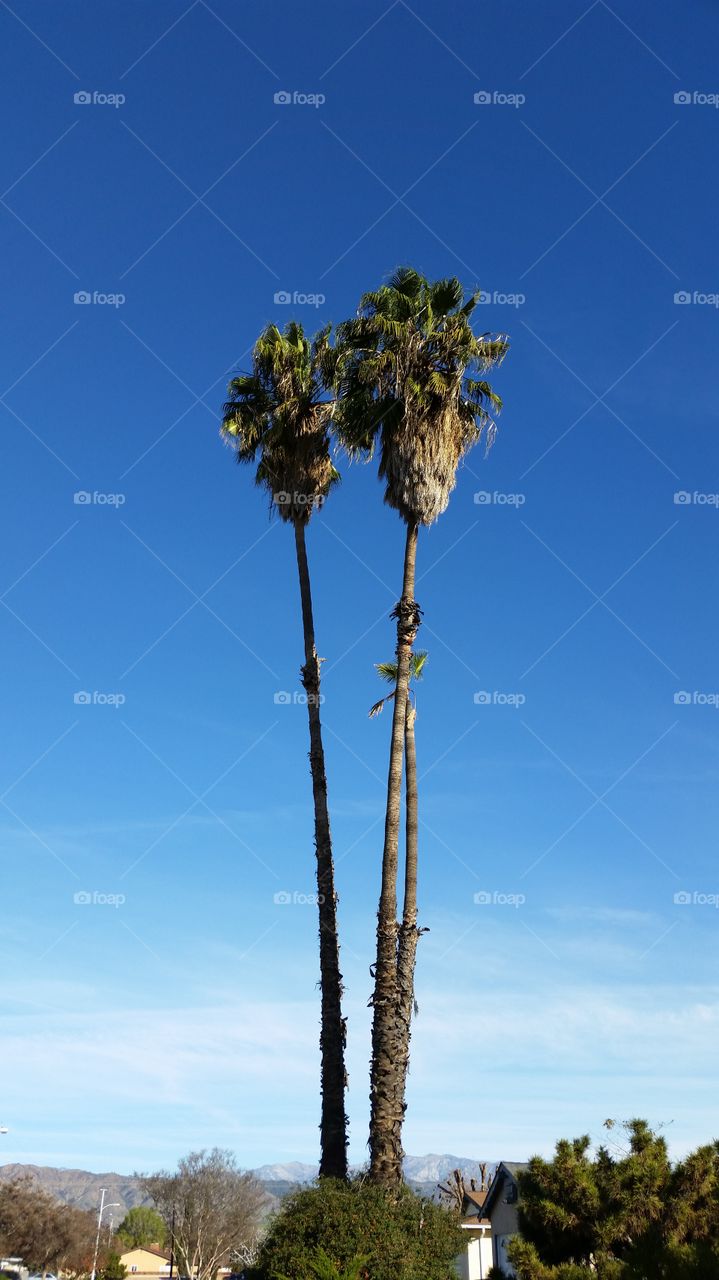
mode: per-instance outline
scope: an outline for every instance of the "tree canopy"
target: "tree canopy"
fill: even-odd
[[[61,1269],[71,1275],[86,1273],[91,1269],[95,1230],[95,1220],[92,1214],[58,1201],[38,1186],[28,1177],[21,1177],[0,1185],[0,1255],[21,1257],[28,1268],[40,1272]]]
[[[117,1230],[117,1236],[123,1245],[130,1248],[155,1244],[161,1247],[165,1244],[167,1229],[164,1220],[158,1211],[148,1206],[137,1206],[130,1209]]]
[[[254,1252],[265,1194],[259,1182],[250,1174],[239,1170],[231,1152],[215,1148],[210,1151],[196,1151],[181,1159],[175,1172],[162,1171],[142,1177],[143,1186],[169,1228],[174,1217],[173,1243],[180,1274],[203,1280],[213,1280],[219,1266],[244,1261]]]
[[[619,1133],[592,1151],[590,1137],[558,1141],[552,1160],[534,1157],[519,1178],[520,1201],[519,1210],[520,1235],[510,1245],[509,1256],[520,1280],[666,1280],[719,1280],[719,1142],[702,1147],[674,1165],[670,1162],[666,1141],[643,1120],[636,1119],[619,1126]],[[615,1125],[607,1121],[609,1136]]]
[[[422,1199],[405,1186],[395,1193],[360,1176],[349,1183],[323,1178],[317,1186],[305,1187],[289,1195],[272,1221],[251,1274],[254,1280],[275,1280],[279,1277],[289,1277],[293,1280],[347,1280],[357,1271],[363,1280],[456,1280],[454,1261],[465,1243],[455,1214],[435,1202]]]

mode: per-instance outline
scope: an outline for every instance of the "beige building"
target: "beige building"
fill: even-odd
[[[131,1275],[139,1280],[160,1280],[164,1277],[169,1277],[170,1265],[170,1255],[156,1246],[143,1246],[131,1249],[121,1255],[120,1261],[126,1267],[128,1279]]]

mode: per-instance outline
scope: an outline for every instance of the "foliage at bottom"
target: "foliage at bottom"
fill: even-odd
[[[453,1262],[464,1246],[456,1215],[443,1206],[423,1199],[404,1186],[396,1196],[360,1177],[347,1184],[329,1179],[289,1195],[272,1221],[251,1274],[252,1280],[276,1280],[282,1276],[294,1280],[318,1280],[318,1260],[322,1260],[326,1275],[356,1275],[363,1280],[457,1280]]]

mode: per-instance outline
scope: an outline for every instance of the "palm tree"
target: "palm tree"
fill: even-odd
[[[343,987],[339,964],[337,908],[320,711],[320,660],[316,649],[311,588],[305,534],[310,517],[340,478],[331,461],[329,431],[333,406],[322,394],[334,368],[335,352],[329,342],[329,325],[310,340],[304,334],[302,326],[292,321],[281,334],[276,325],[268,325],[254,346],[252,372],[232,379],[224,407],[221,434],[233,446],[239,463],[257,463],[255,482],[269,493],[271,506],[285,522],[293,524],[300,590],[305,660],[300,672],[307,702],[310,739],[310,764],[313,792],[319,923],[321,994],[321,1176],[343,1178],[347,1177],[347,1139],[345,1050],[346,1028],[341,1006]]]
[[[403,914],[398,936],[397,959],[397,999],[403,1034],[402,1057],[398,1063],[398,1075],[403,1083],[402,1103],[404,1104],[404,1085],[408,1071],[412,1016],[416,1006],[414,982],[417,942],[422,931],[417,925],[418,848],[418,796],[415,730],[417,699],[411,683],[421,680],[428,655],[426,651],[418,651],[411,654],[404,734],[405,786],[406,811],[405,816],[405,864]],[[380,663],[375,665],[379,676],[396,687],[397,663]],[[373,705],[369,712],[370,718],[382,713],[385,704],[396,696],[394,691]]]
[[[397,669],[389,766],[373,1004],[370,1141],[371,1175],[376,1181],[395,1187],[401,1180],[401,1138],[408,1045],[399,996],[397,898],[398,851],[403,747],[411,653],[422,615],[414,596],[416,553],[419,527],[433,523],[448,505],[460,459],[486,433],[488,447],[496,431],[491,414],[499,410],[502,402],[482,375],[502,361],[509,346],[504,336],[475,336],[468,321],[480,295],[475,293],[466,300],[457,278],[430,283],[412,268],[399,268],[386,284],[362,297],[357,317],[341,325],[337,333],[341,354],[337,372],[339,400],[335,418],[339,436],[349,454],[366,458],[379,448],[379,477],[385,481],[385,502],[398,511],[406,526],[402,594],[393,614],[397,621]]]

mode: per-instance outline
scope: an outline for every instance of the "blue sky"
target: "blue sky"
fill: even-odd
[[[2,734],[0,756],[3,887],[0,1104],[5,1159],[123,1170],[170,1163],[193,1146],[229,1145],[244,1165],[317,1156],[317,1009],[311,805],[305,709],[294,701],[302,655],[293,542],[217,438],[224,385],[266,322],[342,320],[400,262],[486,290],[477,326],[511,334],[512,352],[494,381],[506,402],[493,452],[469,456],[446,515],[420,538],[418,592],[429,659],[419,701],[422,941],[405,1147],[516,1160],[615,1118],[640,1114],[666,1126],[675,1153],[717,1135],[715,1073],[717,1050],[717,650],[716,168],[719,17],[713,5],[586,0],[489,6],[402,0],[301,7],[198,0],[52,5],[43,0],[1,1],[0,88],[4,116],[2,232]],[[347,995],[353,1159],[365,1158],[369,996],[389,724],[365,716],[379,689],[372,664],[392,654],[391,609],[400,587],[403,528],[383,502],[374,470],[343,463],[343,484],[312,523],[309,540],[326,701],[323,705]]]

